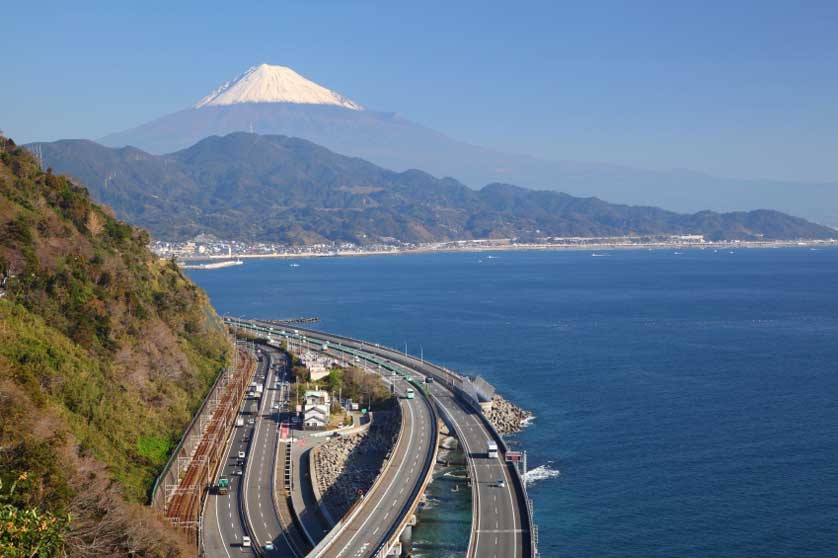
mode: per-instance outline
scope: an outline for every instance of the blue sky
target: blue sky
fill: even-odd
[[[308,0],[292,2],[20,2],[4,4],[0,21],[0,128],[20,141],[102,136],[189,106],[215,87],[255,64],[265,62],[290,66],[300,73],[371,108],[390,111],[472,143],[559,160],[603,161],[654,169],[687,168],[723,176],[838,181],[838,1],[761,1],[487,2],[377,2]]]

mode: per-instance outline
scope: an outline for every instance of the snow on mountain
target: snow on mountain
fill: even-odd
[[[264,64],[250,68],[244,73],[221,86],[199,101],[193,108],[250,103],[285,103],[333,105],[355,110],[363,110],[362,106],[324,87],[307,79],[288,67]]]

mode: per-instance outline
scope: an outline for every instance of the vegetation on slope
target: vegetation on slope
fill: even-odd
[[[382,241],[424,242],[487,238],[516,238],[526,240],[546,237],[703,234],[709,239],[765,239],[834,238],[836,231],[775,211],[681,214],[656,208],[613,204],[594,198],[582,198],[551,191],[535,191],[504,184],[490,184],[477,192],[450,178],[439,179],[420,171],[392,172],[360,159],[342,156],[303,139],[235,133],[222,137],[209,137],[186,149],[168,155],[154,156],[135,148],[110,149],[88,141],[67,140],[39,145],[49,163],[87,183],[95,198],[112,206],[120,217],[149,228],[156,238],[167,240],[187,239],[206,232],[225,239],[277,241],[292,244],[308,244],[326,241],[347,241],[364,244]]]
[[[42,171],[30,154],[7,139],[0,154],[0,483],[0,518],[7,520],[0,536],[1,556],[123,556],[176,557],[193,553],[185,541],[144,506],[155,478],[227,358],[228,346],[222,325],[203,294],[172,262],[160,262],[147,250],[148,233],[119,221],[91,201],[87,190],[65,177]]]

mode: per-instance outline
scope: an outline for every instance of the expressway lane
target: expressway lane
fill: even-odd
[[[443,382],[437,381],[431,385],[431,393],[437,406],[452,423],[467,453],[473,480],[473,507],[476,512],[474,522],[469,556],[481,558],[506,558],[528,556],[532,553],[529,533],[524,527],[522,512],[526,502],[513,479],[512,466],[504,462],[502,456],[490,459],[486,453],[488,441],[493,440],[492,435],[475,410],[461,402]],[[388,348],[369,344],[304,328],[297,328],[303,335],[317,342],[325,341],[373,354],[405,368],[409,368],[425,375],[433,375],[438,381],[445,371],[431,364]],[[499,487],[497,481],[504,479],[504,487]]]
[[[314,552],[310,556],[326,558],[356,558],[375,555],[392,537],[393,531],[401,521],[415,500],[414,487],[421,486],[432,464],[428,456],[434,456],[435,418],[429,403],[422,395],[410,400],[404,396],[410,384],[398,377],[395,381],[403,423],[400,438],[385,470],[362,501],[369,504],[358,506],[348,514],[351,519],[323,552]],[[312,350],[320,350],[319,346],[308,346]]]
[[[450,391],[435,383],[431,390],[436,402],[448,415],[469,458],[477,510],[475,530],[473,537],[473,556],[484,558],[499,558],[521,556],[524,544],[519,515],[513,491],[514,484],[508,466],[502,462],[500,458],[487,458],[487,441],[492,438],[474,411],[462,407]],[[498,486],[498,480],[504,480],[504,488]]]
[[[257,557],[253,548],[242,547],[242,538],[248,534],[244,522],[241,506],[243,479],[239,473],[242,469],[237,456],[239,451],[246,452],[254,428],[245,421],[245,426],[235,427],[222,460],[218,478],[226,478],[231,480],[228,495],[219,494],[214,490],[210,490],[205,506],[202,544],[205,554],[209,558]],[[249,399],[244,399],[240,415],[246,418],[252,417],[255,412],[255,403]],[[264,358],[257,363],[256,376],[263,375],[268,366]]]
[[[244,474],[243,508],[254,546],[258,547],[265,558],[277,558],[281,556],[298,556],[302,555],[285,533],[274,502],[276,459],[280,436],[281,412],[287,408],[288,395],[287,390],[288,371],[285,357],[272,348],[263,345],[263,359],[267,364],[264,376],[257,376],[257,382],[265,386],[262,396],[256,405],[254,431],[247,458]],[[273,545],[273,550],[266,548],[269,543]]]

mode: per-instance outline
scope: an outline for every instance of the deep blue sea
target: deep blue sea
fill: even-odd
[[[221,313],[264,318],[320,316],[322,329],[400,347],[467,374],[481,374],[514,402],[533,411],[538,418],[517,438],[544,477],[531,486],[543,557],[838,556],[838,249],[762,249],[758,250],[614,251],[595,258],[590,252],[510,252],[311,259],[256,261],[235,268],[190,272]]]

